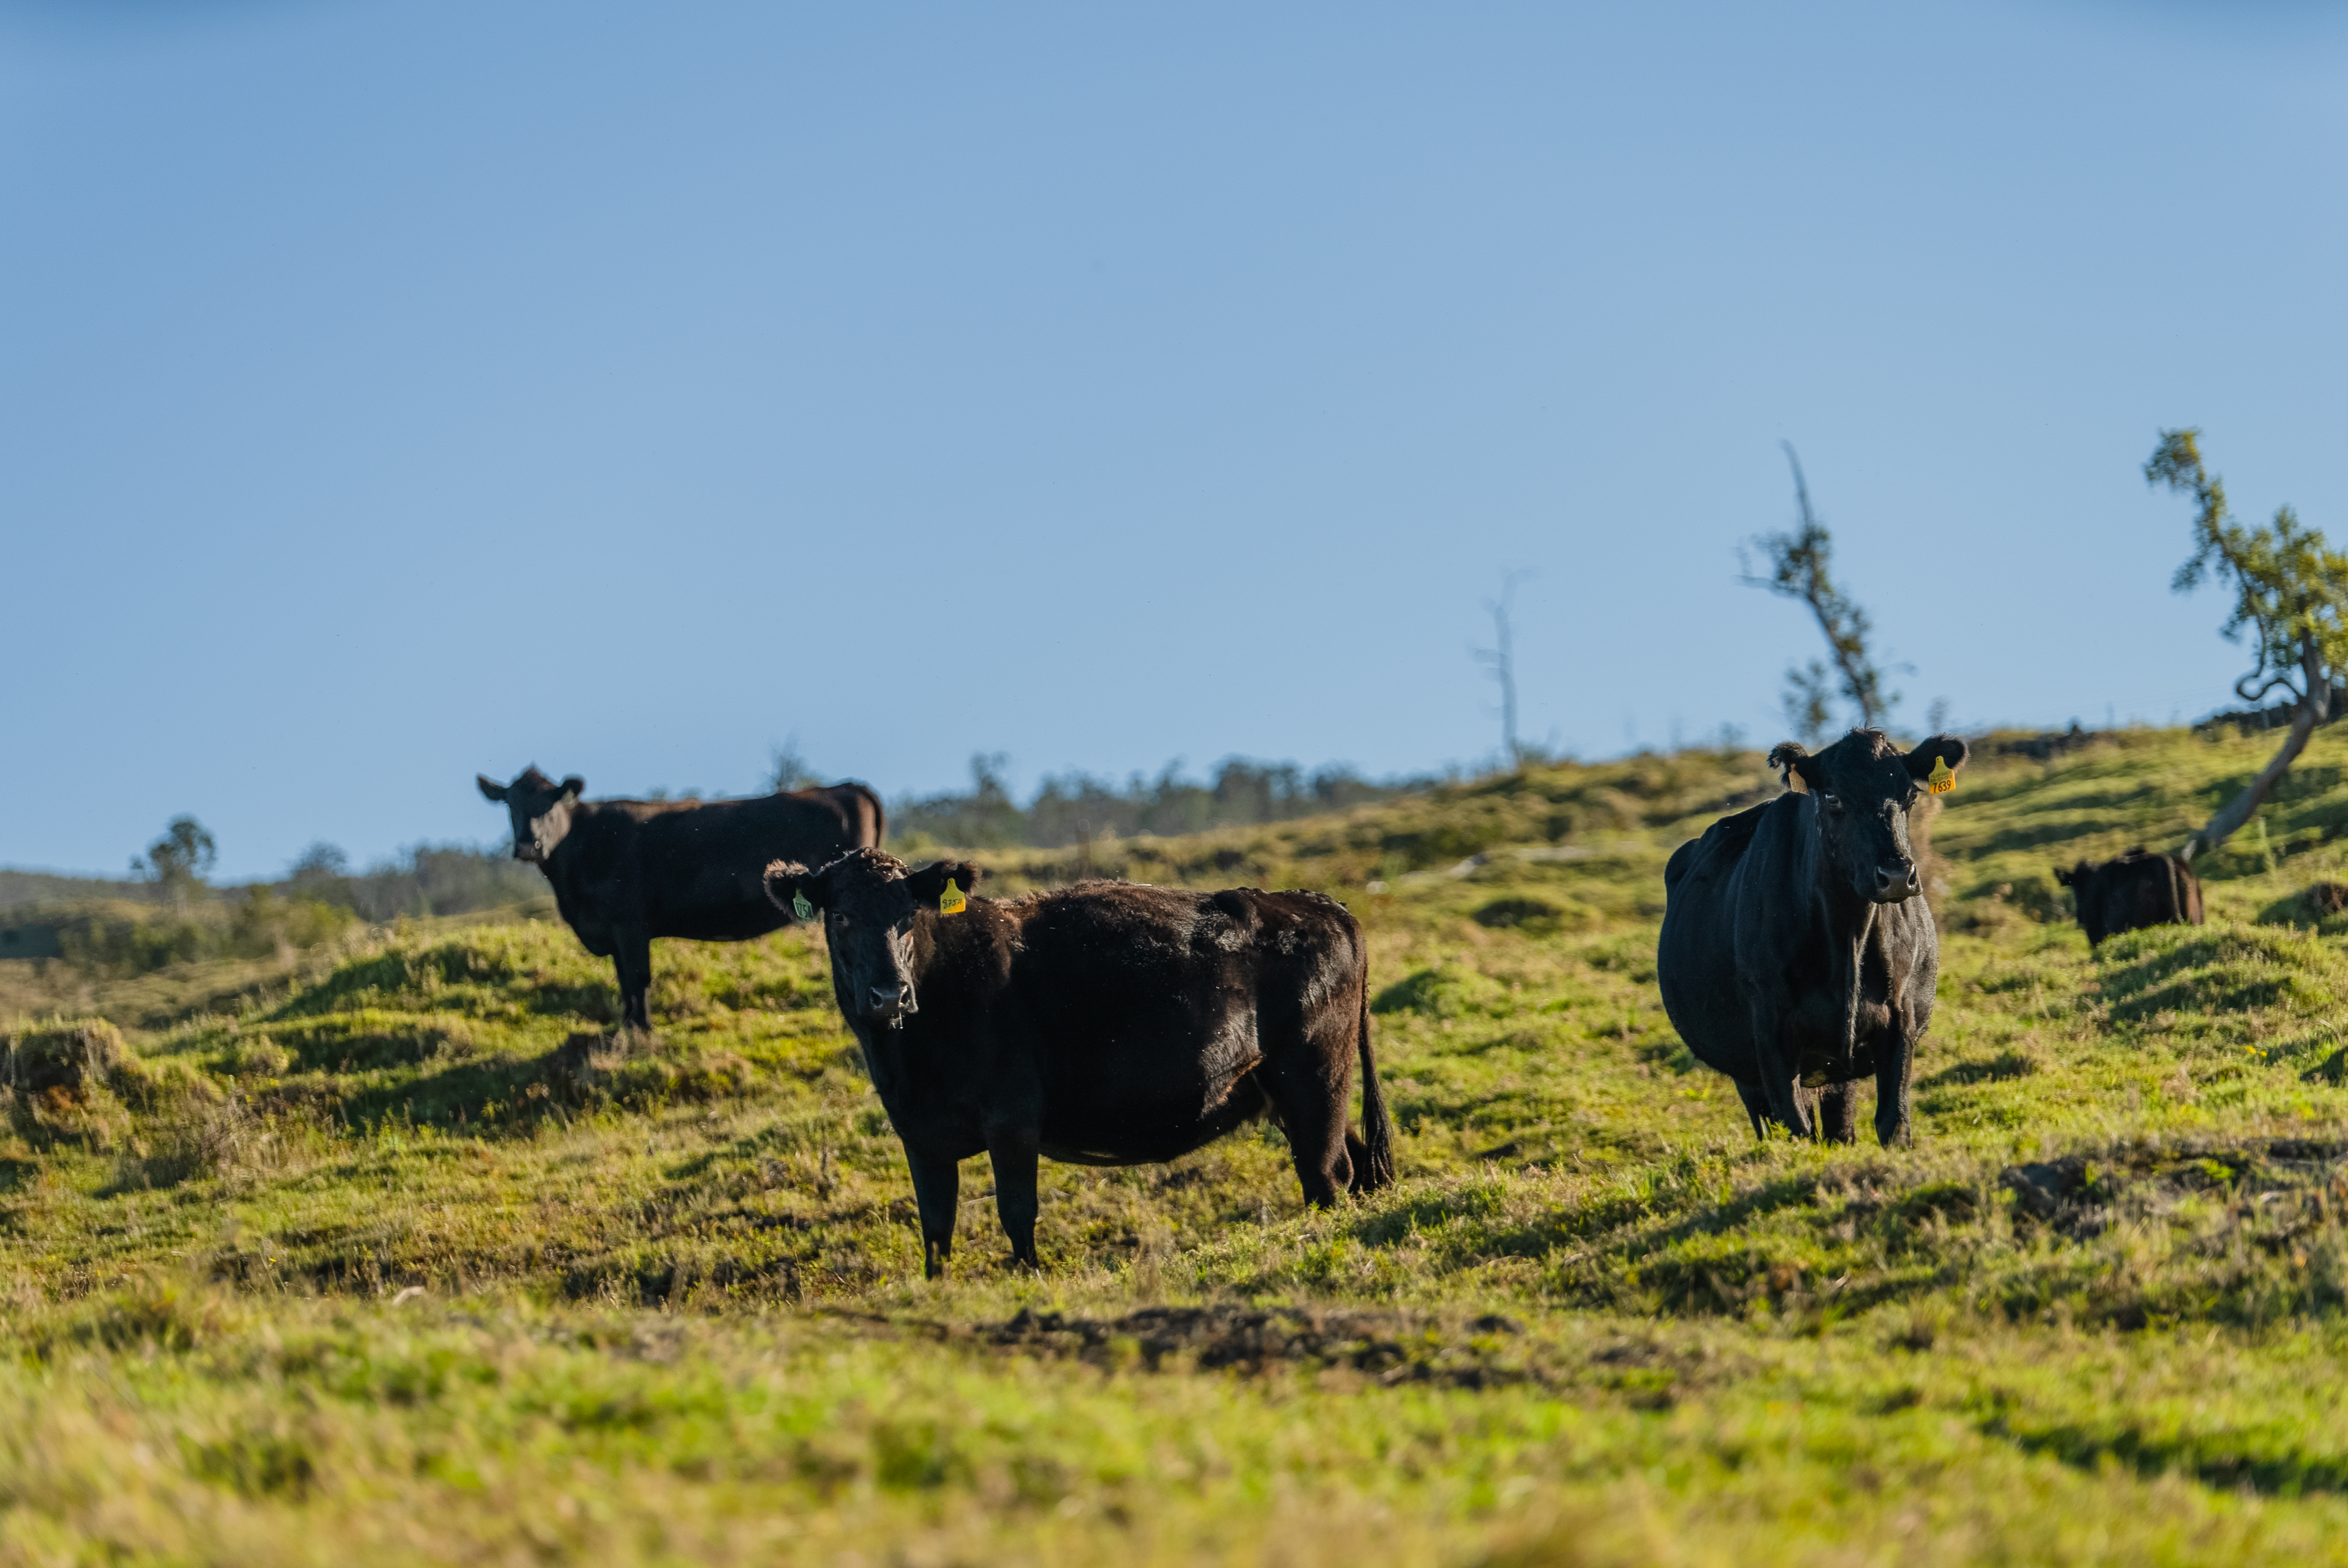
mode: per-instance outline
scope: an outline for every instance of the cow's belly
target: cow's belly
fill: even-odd
[[[756,902],[734,900],[690,908],[662,910],[653,917],[651,933],[654,937],[713,941],[739,941],[760,937],[782,926],[788,917],[762,896]]]
[[[1254,1077],[1262,1063],[1251,1017],[1233,1020],[1202,1041],[1177,1039],[1101,1040],[1090,1048],[1056,1052],[1056,1069],[1047,1081],[1041,1134],[1043,1152],[1051,1158],[1107,1165],[1169,1160],[1203,1145],[1264,1111],[1266,1100]]]
[[[1794,1061],[1797,1078],[1808,1087],[1874,1074],[1876,1047],[1893,1037],[1894,1016],[1887,1001],[1863,998],[1859,1007],[1853,1052],[1848,1062],[1843,1060],[1844,1040],[1841,1009],[1832,997],[1814,992],[1805,996],[1787,1019],[1783,1041]]]
[[[1231,1081],[1204,1104],[1195,1102],[1129,1106],[1114,1114],[1088,1114],[1082,1111],[1046,1117],[1040,1150],[1046,1157],[1065,1163],[1110,1166],[1160,1163],[1194,1152],[1266,1112],[1269,1101],[1251,1073]]]

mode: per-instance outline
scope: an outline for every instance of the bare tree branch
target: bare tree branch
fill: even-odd
[[[1514,770],[1522,771],[1525,754],[1518,738],[1517,689],[1513,656],[1512,598],[1518,584],[1534,575],[1529,569],[1505,571],[1499,600],[1483,600],[1484,609],[1494,618],[1496,647],[1489,649],[1471,649],[1471,657],[1489,667],[1500,688],[1504,748]]]
[[[1830,570],[1831,536],[1813,509],[1798,456],[1790,443],[1781,443],[1788,458],[1796,486],[1799,527],[1792,532],[1758,536],[1750,542],[1762,552],[1770,569],[1766,576],[1753,573],[1743,548],[1739,548],[1740,583],[1801,602],[1808,608],[1825,641],[1834,667],[1831,692],[1852,705],[1861,727],[1879,728],[1900,698],[1884,689],[1884,673],[1869,651],[1872,626],[1862,607],[1833,585]],[[1798,665],[1788,673],[1786,703],[1789,716],[1813,738],[1824,731],[1831,718],[1826,668],[1813,661],[1807,671]]]

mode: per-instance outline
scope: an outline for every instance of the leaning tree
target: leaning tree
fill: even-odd
[[[2183,859],[2215,847],[2243,825],[2308,744],[2312,730],[2329,717],[2333,683],[2348,670],[2348,558],[2330,549],[2321,530],[2304,528],[2291,507],[2279,507],[2271,523],[2252,529],[2231,516],[2221,480],[2207,472],[2198,447],[2198,429],[2165,431],[2144,471],[2147,482],[2193,496],[2197,505],[2194,552],[2174,574],[2172,590],[2184,594],[2213,579],[2230,589],[2235,599],[2223,635],[2250,642],[2254,667],[2234,683],[2237,696],[2254,705],[2278,691],[2291,698],[2291,727],[2278,753],[2182,847]]]

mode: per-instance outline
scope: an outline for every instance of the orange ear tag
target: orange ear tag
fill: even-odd
[[[1952,791],[1954,784],[1954,774],[1944,757],[1936,757],[1935,765],[1928,775],[1929,792],[1936,795]]]
[[[953,916],[963,912],[967,906],[967,898],[963,892],[959,888],[955,880],[950,877],[942,892],[939,902],[940,913],[943,916]]]

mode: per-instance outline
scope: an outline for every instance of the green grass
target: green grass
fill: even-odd
[[[1657,1005],[1653,964],[1663,858],[1712,817],[1775,789],[1755,756],[1703,753],[1538,772],[1274,828],[1092,845],[1097,869],[1159,880],[1322,886],[1347,899],[1373,935],[1377,1045],[1399,1132],[1397,1188],[1334,1213],[1304,1210],[1278,1134],[1253,1128],[1168,1167],[1045,1170],[1040,1278],[1006,1267],[983,1162],[970,1167],[954,1278],[925,1286],[901,1157],[838,1020],[816,938],[655,947],[654,1039],[616,1036],[610,970],[545,921],[431,922],[272,962],[17,983],[16,1061],[88,1057],[78,1088],[10,1091],[0,1153],[0,1278],[13,1353],[0,1368],[0,1562],[1630,1563],[2334,1562],[2348,1547],[2348,919],[2309,913],[2298,891],[2348,874],[2348,737],[2320,736],[2255,837],[2206,865],[2209,927],[2130,934],[2089,955],[2048,867],[2178,837],[2264,758],[2262,744],[2147,732],[2045,764],[1983,755],[1929,826],[1946,937],[1940,1009],[1916,1071],[1916,1147],[1828,1149],[1753,1140],[1733,1087],[1693,1063]],[[994,891],[1064,880],[1074,852],[997,852]]]

